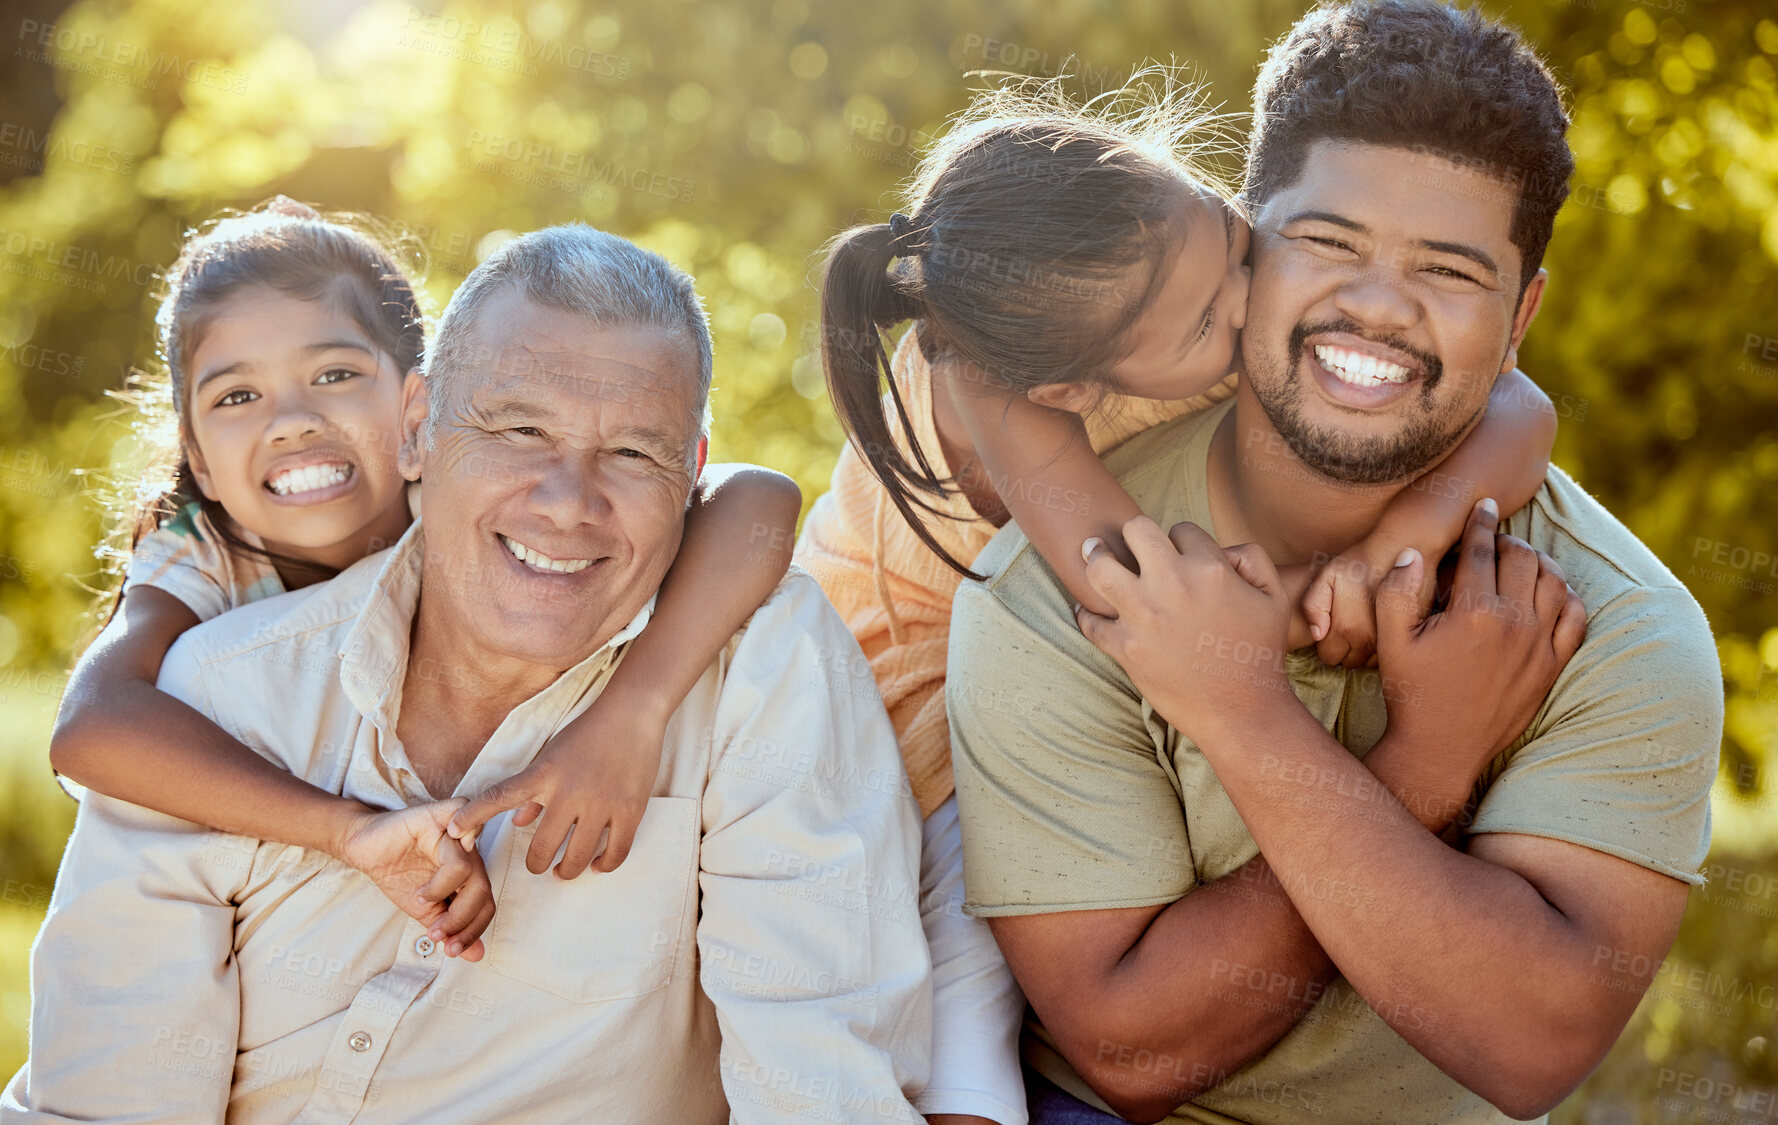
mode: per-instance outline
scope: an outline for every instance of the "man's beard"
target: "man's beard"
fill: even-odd
[[[1395,483],[1414,477],[1447,455],[1486,408],[1485,402],[1465,418],[1440,418],[1433,393],[1445,372],[1438,356],[1411,346],[1398,338],[1380,337],[1366,331],[1354,321],[1342,320],[1296,325],[1290,336],[1285,370],[1273,378],[1247,376],[1251,389],[1271,424],[1303,463],[1332,480],[1355,485]],[[1357,437],[1307,420],[1302,409],[1305,352],[1307,336],[1325,332],[1341,332],[1389,346],[1416,359],[1424,371],[1418,397],[1420,412],[1386,437]]]

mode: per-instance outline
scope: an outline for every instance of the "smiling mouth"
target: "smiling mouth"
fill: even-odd
[[[583,570],[593,564],[593,559],[574,559],[558,560],[542,554],[507,536],[500,534],[496,536],[512,556],[521,562],[536,569],[562,574],[573,574]]]
[[[1410,368],[1347,348],[1327,345],[1317,345],[1312,349],[1315,357],[1325,369],[1343,383],[1358,387],[1378,387],[1409,382],[1414,373]]]
[[[355,467],[347,461],[315,464],[279,471],[266,480],[264,487],[278,496],[289,496],[312,492],[342,484],[351,479],[355,472]]]

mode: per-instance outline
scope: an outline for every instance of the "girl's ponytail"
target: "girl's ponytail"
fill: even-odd
[[[949,352],[979,369],[1004,393],[1020,397],[1041,386],[1072,383],[1118,390],[1110,371],[1132,346],[1129,331],[1157,288],[1152,282],[1176,253],[1204,254],[1221,268],[1229,249],[1221,236],[1205,246],[1186,246],[1187,216],[1217,195],[1228,198],[1199,156],[1239,150],[1193,87],[1172,67],[1154,67],[1135,74],[1123,88],[1079,104],[1066,94],[1062,80],[1016,79],[980,95],[923,156],[904,199],[908,217],[846,231],[830,243],[822,293],[822,352],[832,404],[850,439],[918,538],[961,575],[978,577],[936,543],[924,516],[942,513],[933,501],[957,492],[955,480],[939,478],[915,437],[879,330],[917,316],[920,347],[929,360]],[[879,387],[885,376],[904,442],[897,441]]]
[[[890,223],[855,227],[840,234],[828,244],[821,288],[821,352],[831,402],[853,445],[886,491],[893,505],[920,539],[951,567],[967,577],[978,577],[941,547],[927,527],[922,513],[940,514],[927,497],[941,498],[947,494],[947,482],[939,477],[915,436],[880,330],[919,317],[925,311],[907,271],[891,270],[896,259],[913,257],[919,248],[919,232],[907,217],[898,213]],[[880,387],[884,382],[912,462],[895,438]]]

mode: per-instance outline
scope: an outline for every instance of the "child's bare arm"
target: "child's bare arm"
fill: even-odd
[[[372,809],[309,785],[244,746],[196,710],[154,687],[163,657],[179,635],[198,622],[196,616],[175,597],[155,587],[132,588],[117,615],[75,667],[57,717],[49,752],[55,770],[96,791],[225,831],[334,853],[356,817]]]
[[[138,586],[129,592],[116,616],[77,664],[67,689],[51,736],[50,757],[55,770],[96,791],[222,831],[316,849],[362,870],[405,912],[457,938],[473,958],[481,956],[477,939],[492,910],[492,894],[477,856],[466,861],[457,848],[437,848],[445,817],[428,831],[428,805],[388,814],[310,785],[246,747],[198,711],[155,687],[164,655],[181,633],[197,623],[196,615],[174,596],[154,587]],[[433,898],[420,899],[419,890],[432,883]],[[455,893],[449,914],[442,900]]]
[[[1112,608],[1087,581],[1082,546],[1087,539],[1099,538],[1129,567],[1135,566],[1122,541],[1121,527],[1142,511],[1093,450],[1080,415],[1037,405],[1022,396],[969,391],[954,397],[991,486],[1013,519],[1079,603],[1096,613],[1109,614]],[[947,357],[940,364],[950,366],[959,362]]]
[[[541,874],[569,838],[557,875],[571,879],[590,866],[609,872],[625,860],[658,774],[666,726],[671,716],[731,637],[777,586],[789,566],[802,493],[785,475],[748,465],[707,465],[688,513],[681,548],[659,591],[655,612],[596,701],[552,738],[529,767],[471,800],[453,819],[449,832],[469,843],[484,822],[503,810],[518,807],[514,823],[527,824],[542,814],[527,857],[528,870]],[[607,828],[610,836],[602,853],[597,848]]]
[[[1482,421],[1442,462],[1425,472],[1393,500],[1370,535],[1321,567],[1302,601],[1322,661],[1356,668],[1370,661],[1375,650],[1374,594],[1400,554],[1409,547],[1435,563],[1461,535],[1476,501],[1493,497],[1502,513],[1510,513],[1528,503],[1545,481],[1556,430],[1556,415],[1549,398],[1526,376],[1516,369],[1499,378]],[[1422,593],[1429,598],[1434,584],[1426,582]]]

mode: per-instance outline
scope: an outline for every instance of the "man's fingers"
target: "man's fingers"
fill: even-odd
[[[526,863],[527,870],[533,874],[541,874],[548,869],[573,825],[572,813],[562,808],[559,803],[547,807],[533,837],[527,852]]]
[[[555,874],[561,879],[572,879],[586,871],[591,864],[600,838],[604,831],[607,820],[606,815],[589,813],[577,819],[575,828],[568,840],[568,845],[561,861],[555,868]]]
[[[1082,552],[1086,565],[1087,582],[1115,609],[1120,608],[1134,594],[1137,578],[1098,537],[1092,537],[1082,543]]]
[[[1076,604],[1075,611],[1077,623],[1084,636],[1097,647],[1115,659],[1117,654],[1109,647],[1113,640],[1112,628],[1115,624],[1115,619],[1102,616]]]
[[[1140,514],[1126,522],[1121,529],[1126,545],[1141,571],[1148,572],[1163,564],[1168,557],[1176,553],[1167,535],[1152,518]]]
[[[1378,648],[1406,643],[1424,618],[1421,608],[1421,588],[1426,583],[1425,562],[1419,552],[1410,548],[1400,553],[1394,566],[1378,588],[1375,604]]]
[[[1427,580],[1421,583],[1419,594],[1419,615],[1422,620],[1432,613],[1437,600],[1439,584],[1435,566],[1433,575]]]
[[[1533,597],[1533,607],[1539,621],[1552,623],[1556,621],[1566,601],[1568,588],[1559,568],[1555,567],[1542,551],[1536,552],[1539,564],[1539,570]]]
[[[1557,620],[1552,640],[1552,644],[1558,660],[1565,664],[1578,650],[1585,638],[1587,627],[1587,613],[1583,602],[1575,592],[1568,589],[1563,607]]]
[[[637,809],[634,816],[622,813],[613,819],[610,829],[610,834],[605,849],[593,863],[597,870],[608,873],[617,869],[629,855],[639,823],[641,810]]]
[[[1464,534],[1455,574],[1453,601],[1458,604],[1458,594],[1480,601],[1496,593],[1496,533],[1498,525],[1498,507],[1491,498],[1484,498],[1475,504]]]
[[[1275,566],[1266,551],[1255,543],[1245,543],[1221,550],[1223,555],[1238,574],[1251,585],[1272,597],[1280,599],[1283,595],[1282,582]],[[1214,546],[1214,541],[1199,528],[1199,533]]]
[[[1190,521],[1182,521],[1175,524],[1168,530],[1167,538],[1178,555],[1211,554],[1221,549],[1213,537],[1199,525]]]
[[[1523,540],[1511,535],[1497,535],[1495,541],[1496,559],[1496,586],[1499,596],[1508,600],[1510,604],[1521,608],[1527,616],[1533,608],[1540,568],[1536,552]]]
[[[531,801],[519,806],[514,812],[512,822],[515,827],[524,827],[534,822],[544,810],[544,805],[536,801]]]

